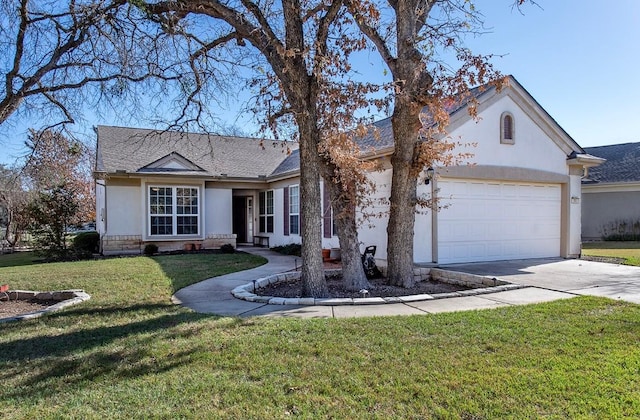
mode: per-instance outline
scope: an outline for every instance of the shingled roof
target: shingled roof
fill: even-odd
[[[640,181],[640,143],[625,143],[612,145],[584,148],[588,154],[600,157],[606,159],[606,162],[599,166],[589,169],[589,175],[585,183],[607,183],[630,182],[636,182]]]
[[[184,175],[215,176],[226,176],[230,178],[259,178],[268,176],[288,157],[287,148],[297,150],[297,143],[249,138],[200,134],[105,126],[97,126],[98,138],[96,172],[116,173],[165,174],[170,173]]]
[[[121,173],[172,174],[238,178],[266,178],[293,175],[300,169],[300,160],[297,143],[249,138],[117,127],[98,126],[98,143],[96,172]],[[393,140],[392,119],[389,117],[373,123],[372,127],[366,135],[355,140],[363,153],[384,153],[393,151]],[[452,101],[447,108],[451,117],[460,112],[466,107],[469,97],[478,99],[496,89],[492,86],[481,86],[470,90],[470,95],[461,100]],[[516,79],[511,76],[510,83],[520,86]],[[574,151],[583,151],[577,144],[573,144]],[[599,152],[591,154],[602,156]]]
[[[371,150],[379,151],[393,148],[394,142],[393,136],[392,121],[392,117],[388,117],[381,120],[374,122],[367,135],[360,138],[356,139],[357,143],[364,152]],[[471,98],[479,99],[479,97],[496,89],[492,86],[479,86],[470,90],[468,96],[461,100],[453,101],[445,108],[451,117],[457,112],[466,107],[467,104]],[[428,113],[427,108],[424,108],[423,112]]]

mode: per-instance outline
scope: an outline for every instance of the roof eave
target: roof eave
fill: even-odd
[[[570,165],[583,166],[581,167],[588,168],[595,167],[600,165],[606,161],[606,159],[600,158],[592,155],[586,154],[577,153],[569,156],[567,160],[567,164]]]

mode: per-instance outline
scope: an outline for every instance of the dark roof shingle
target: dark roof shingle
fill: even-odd
[[[590,182],[600,183],[629,182],[640,181],[640,142],[638,143],[630,143],[584,148],[588,154],[606,159],[606,162],[599,166],[590,168],[588,177]]]
[[[268,140],[200,134],[105,126],[97,126],[98,146],[96,168],[98,172],[114,173],[118,171],[133,173],[168,172],[162,168],[153,168],[148,166],[170,155],[177,154],[195,165],[197,170],[175,171],[169,171],[186,175],[226,176],[244,178],[256,178],[270,175],[288,156],[287,149],[297,149],[298,143]]]

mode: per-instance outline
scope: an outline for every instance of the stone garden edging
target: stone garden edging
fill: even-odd
[[[90,295],[80,289],[65,290],[46,292],[16,290],[6,292],[8,296],[9,300],[24,300],[59,301],[57,303],[40,310],[28,313],[0,319],[0,323],[30,319],[36,318],[48,313],[54,312],[90,299]]]
[[[433,268],[415,268],[415,277],[423,280],[430,277],[442,282],[461,285],[476,288],[454,292],[434,294],[425,294],[391,297],[335,298],[288,298],[257,295],[254,290],[262,287],[284,281],[299,279],[301,274],[299,271],[276,274],[257,279],[251,282],[236,287],[230,292],[234,297],[245,301],[275,305],[313,305],[328,306],[384,304],[405,303],[447,298],[487,294],[523,288],[527,286],[507,282],[496,278]],[[325,270],[325,275],[331,276],[340,273],[341,269]]]

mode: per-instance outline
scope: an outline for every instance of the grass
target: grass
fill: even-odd
[[[5,267],[20,266],[27,265],[31,265],[37,263],[38,257],[35,256],[33,252],[27,251],[20,251],[9,254],[0,254],[0,268]]]
[[[624,264],[629,265],[640,266],[640,242],[626,241],[622,242],[608,241],[603,241],[601,242],[591,242],[583,243],[582,248],[582,255],[602,257],[610,257],[623,259]]]
[[[187,254],[172,256],[158,256],[153,258],[160,266],[164,273],[171,281],[174,292],[186,286],[205,279],[252,268],[263,264],[267,261],[262,257],[254,255],[241,253],[234,253],[232,254]]]
[[[164,280],[168,280],[172,293],[186,286],[205,279],[255,267],[265,263],[266,259],[254,255],[241,253],[227,254],[201,254],[163,255],[153,257],[113,258],[95,261],[81,261],[70,263],[56,263],[42,264],[32,252],[18,252],[11,254],[0,255],[0,268],[7,268],[0,272],[0,281],[6,283],[10,280],[11,289],[23,288],[41,290],[72,288],[78,288],[78,281],[82,282],[87,273],[97,270],[94,276],[89,276],[86,281],[95,283],[89,287],[100,292],[107,284],[110,290],[115,283],[120,287],[130,288],[133,294],[144,284],[149,282],[149,276],[159,276]],[[31,264],[31,268],[17,268]],[[50,275],[51,269],[55,276]]]
[[[530,306],[521,306],[482,311],[406,317],[340,319],[234,319],[197,314],[168,303],[173,281],[163,269],[177,266],[171,256],[162,261],[143,257],[84,262],[0,268],[0,277],[22,288],[52,289],[60,286],[83,288],[94,296],[90,301],[37,320],[0,325],[0,417],[5,418],[266,418],[474,418],[632,418],[640,414],[640,306],[591,296]],[[204,259],[191,264],[214,265]],[[176,281],[185,270],[175,268]]]

